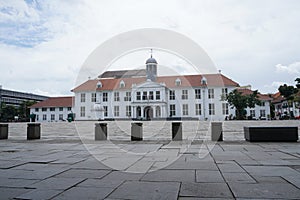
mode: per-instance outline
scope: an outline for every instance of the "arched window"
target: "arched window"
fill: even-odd
[[[122,79],[120,82],[120,88],[124,88],[125,87],[125,83]]]
[[[178,77],[175,81],[175,85],[178,86],[182,85],[181,84],[181,81]]]
[[[201,84],[203,85],[207,85],[207,79],[203,76],[201,80]]]
[[[102,88],[102,84],[101,81],[98,81],[97,84],[97,88]]]
[[[160,106],[156,106],[155,110],[156,116],[157,117],[161,117],[161,111]]]

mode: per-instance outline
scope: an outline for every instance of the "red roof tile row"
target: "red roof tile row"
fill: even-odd
[[[72,107],[73,103],[73,97],[51,97],[43,101],[37,103],[31,106],[30,108],[34,108],[51,107]]]
[[[267,94],[262,94],[258,93],[257,95],[259,99],[259,100],[266,101],[271,101],[274,99]],[[237,90],[243,94],[244,95],[249,95],[253,94],[253,91],[249,89],[245,88],[238,88]]]
[[[156,82],[160,83],[164,83],[168,88],[172,88],[176,87],[175,84],[176,79],[180,78],[181,82],[180,87],[196,87],[205,86],[201,82],[202,78],[205,77],[207,81],[207,86],[231,86],[238,87],[239,84],[232,80],[221,74],[207,74],[203,75],[195,75],[173,76],[162,76],[157,78]],[[125,86],[123,89],[130,89],[133,84],[138,84],[142,83],[146,81],[146,77],[134,77],[130,78],[120,78],[116,79],[114,78],[89,80],[80,85],[72,90],[74,92],[88,91],[103,90],[113,90],[120,89],[120,82],[124,80]],[[99,80],[102,85],[101,89],[96,87]]]

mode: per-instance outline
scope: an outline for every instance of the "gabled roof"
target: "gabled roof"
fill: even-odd
[[[262,94],[258,93],[257,95],[259,100],[264,101],[271,101],[274,99],[270,97],[269,94]],[[247,88],[238,88],[237,90],[243,94],[241,95],[249,95],[253,94],[253,91]]]
[[[221,74],[205,74],[201,75],[187,75],[179,76],[165,76],[157,77],[156,83],[164,83],[166,87],[170,88],[183,87],[199,87],[206,86],[201,83],[202,76],[207,79],[207,86],[229,86],[238,87],[239,84],[232,80]],[[131,88],[133,84],[140,84],[146,81],[146,77],[137,77],[127,78],[121,77],[123,78],[115,78],[99,79],[89,80],[78,86],[71,91],[76,92],[87,91],[106,90],[127,89]],[[175,82],[178,77],[181,81],[181,86],[175,86]],[[124,80],[125,86],[124,88],[120,88],[120,81]],[[97,88],[98,81],[101,81],[102,86],[101,88]]]
[[[72,107],[73,103],[72,98],[74,97],[70,97],[70,96],[68,97],[51,97],[43,101],[37,103],[31,106],[30,108],[37,108],[54,107]]]

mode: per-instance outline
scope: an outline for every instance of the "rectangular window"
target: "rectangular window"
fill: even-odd
[[[43,114],[43,120],[47,120],[47,115],[45,114]]]
[[[201,89],[195,89],[195,99],[201,99]]]
[[[91,102],[96,102],[97,100],[97,98],[96,93],[92,93],[91,96]]]
[[[35,108],[35,112],[39,112],[39,108]]]
[[[222,103],[222,109],[223,115],[228,115],[229,114],[228,103]]]
[[[81,93],[81,102],[85,102],[86,94],[85,93]]]
[[[114,92],[114,101],[120,101],[119,92]]]
[[[142,96],[142,100],[147,100],[147,93],[148,92],[144,91]]]
[[[228,89],[226,88],[222,88],[222,98],[226,98],[228,95]]]
[[[63,107],[59,107],[59,111],[63,111]]]
[[[55,115],[53,114],[51,114],[51,121],[54,121],[55,119]]]
[[[126,115],[127,117],[131,117],[131,106],[126,106]]]
[[[201,104],[195,104],[195,114],[197,115],[201,115]]]
[[[156,100],[160,100],[160,91],[156,91]]]
[[[114,106],[114,116],[117,117],[119,116],[119,106]]]
[[[149,94],[149,100],[153,100],[154,98],[154,96],[153,91],[150,91]]]
[[[188,99],[188,90],[182,90],[182,99],[184,100]]]
[[[188,104],[183,104],[182,111],[183,109],[183,114],[184,116],[188,115]]]
[[[209,103],[209,115],[215,115],[215,105],[213,103]]]
[[[170,117],[171,117],[176,115],[176,111],[175,108],[176,110],[175,104],[171,104],[170,107]]]
[[[59,120],[63,120],[63,114],[59,114]]]
[[[39,121],[39,115],[36,115],[36,121]]]
[[[136,100],[141,100],[141,92],[137,92],[136,95]]]
[[[81,107],[80,108],[80,117],[85,117],[85,107],[83,106]]]
[[[210,99],[214,99],[214,89],[208,89],[208,98]]]
[[[71,111],[71,107],[68,107],[67,110],[70,111]]]
[[[47,108],[42,108],[42,112],[46,112],[47,110]]]
[[[124,99],[124,101],[131,101],[131,92],[126,92]]]
[[[260,110],[260,117],[266,117],[266,115],[265,110]]]
[[[174,90],[170,90],[169,93],[169,100],[175,100],[175,91]]]
[[[255,118],[255,110],[250,110],[250,116],[254,118]]]
[[[104,110],[104,117],[107,117],[108,115],[108,107],[107,106],[103,106]]]
[[[108,100],[108,94],[109,93],[105,92],[103,94],[103,102],[107,102]]]
[[[52,111],[55,111],[55,108],[51,107],[50,110],[50,111],[54,112]]]
[[[261,106],[265,106],[265,102],[261,102]]]

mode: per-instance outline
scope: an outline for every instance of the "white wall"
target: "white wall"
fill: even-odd
[[[30,110],[30,114],[32,114],[32,113],[37,115],[36,117],[36,121],[39,122],[45,122],[56,121],[60,121],[59,119],[59,115],[62,114],[63,116],[63,120],[67,120],[68,114],[72,112],[73,109],[71,107],[71,111],[68,111],[68,107],[63,107],[63,111],[59,111],[59,107],[55,107],[55,111],[50,111],[50,109],[51,108],[47,107],[47,111],[42,111],[42,108],[38,108],[39,111],[37,112],[35,108],[31,108]],[[51,120],[51,115],[55,114],[55,119],[53,120]],[[43,120],[43,115],[46,115],[46,120]]]

